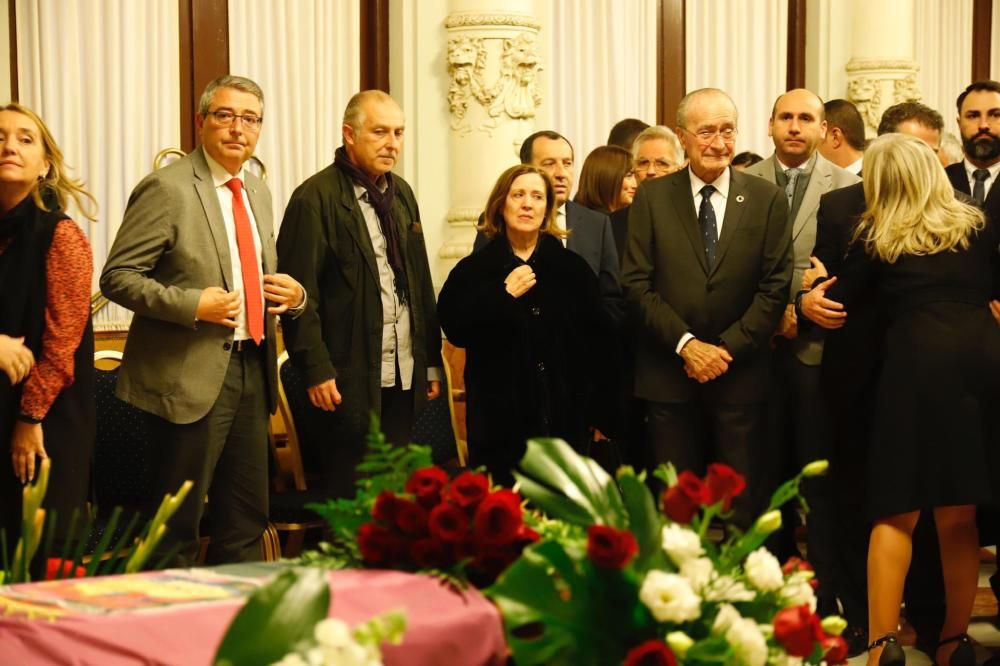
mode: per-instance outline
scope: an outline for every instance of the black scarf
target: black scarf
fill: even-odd
[[[345,149],[342,145],[335,152],[334,165],[353,181],[365,188],[369,202],[376,212],[381,230],[386,242],[387,257],[394,274],[395,289],[400,302],[404,304],[408,304],[408,283],[402,251],[402,246],[398,228],[393,211],[393,205],[395,201],[395,185],[392,173],[388,171],[384,176],[387,186],[384,192],[378,188],[374,182],[352,162]]]

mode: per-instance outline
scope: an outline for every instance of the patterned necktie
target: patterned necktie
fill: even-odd
[[[785,174],[787,178],[787,182],[785,190],[789,211],[791,211],[793,207],[793,203],[795,196],[795,191],[798,178],[802,171],[802,169],[797,167],[786,169]]]
[[[233,195],[233,212],[235,232],[240,260],[246,306],[246,316],[248,332],[255,343],[259,345],[263,337],[263,308],[259,272],[259,261],[257,257],[250,220],[244,205],[242,195],[242,181],[238,178],[233,178],[226,183]]]
[[[711,185],[705,185],[699,192],[701,200],[698,217],[699,229],[703,242],[709,269],[714,267],[718,235],[715,211],[710,199],[716,188]]]
[[[981,207],[984,203],[985,199],[985,181],[989,178],[990,172],[986,169],[976,169],[973,173],[974,185],[972,196]]]

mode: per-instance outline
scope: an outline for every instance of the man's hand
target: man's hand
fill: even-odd
[[[990,310],[994,318],[1000,326],[1000,301],[995,299],[991,300],[989,304]]]
[[[278,304],[274,306],[269,306],[267,310],[269,314],[278,315],[301,305],[304,299],[304,291],[301,285],[289,275],[280,273],[276,274],[265,274],[263,280],[265,300]]]
[[[43,434],[41,424],[34,424],[17,421],[14,426],[11,442],[11,455],[14,474],[23,484],[34,480],[36,468],[36,455],[41,460],[48,459],[43,443]]]
[[[536,283],[536,277],[531,267],[525,264],[516,268],[505,278],[504,282],[507,292],[511,294],[514,298],[518,298],[531,289]]]
[[[800,305],[803,315],[818,325],[826,329],[836,329],[842,327],[846,320],[847,314],[844,310],[843,304],[826,298],[826,292],[838,280],[836,276],[826,280],[801,297]]]
[[[723,347],[702,342],[696,339],[690,339],[681,350],[680,355],[685,362],[685,370],[688,376],[702,383],[715,379],[725,373],[733,359],[727,350]]]
[[[795,312],[795,308],[793,304],[786,305],[786,307],[775,335],[784,337],[788,339],[795,339],[797,336],[797,316]]]
[[[342,401],[342,397],[337,388],[336,379],[331,379],[316,385],[308,388],[307,393],[312,404],[317,408],[326,411],[333,412]]]
[[[813,284],[820,278],[824,279],[828,277],[828,273],[824,264],[816,256],[810,256],[811,267],[804,272],[802,282],[801,288],[807,290],[812,289]]]
[[[196,317],[198,321],[218,324],[234,330],[237,326],[236,318],[239,314],[242,304],[242,299],[240,291],[228,292],[219,287],[207,287],[201,293],[196,311]]]
[[[427,386],[426,391],[427,401],[433,400],[439,397],[441,393],[441,382],[438,380],[429,380]]]
[[[27,377],[34,363],[34,358],[30,349],[24,345],[23,337],[13,338],[6,335],[0,335],[0,371],[4,372],[8,377],[12,386],[18,384]]]

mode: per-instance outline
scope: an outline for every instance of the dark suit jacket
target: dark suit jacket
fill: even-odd
[[[624,301],[619,283],[620,266],[610,221],[606,215],[570,201],[566,205],[566,224],[570,233],[565,247],[583,258],[598,278],[598,288],[606,314],[615,322],[620,322],[624,314]],[[476,252],[486,245],[489,240],[482,232],[477,232],[472,252]]]
[[[233,330],[219,325],[196,323],[195,314],[202,289],[211,286],[233,289],[233,280],[227,235],[212,176],[202,148],[145,177],[132,193],[123,219],[99,281],[104,296],[134,312],[116,388],[117,397],[173,423],[192,423],[207,414],[219,395],[230,361]],[[262,269],[266,275],[276,270],[271,197],[265,183],[247,171],[245,185],[261,241]],[[266,374],[269,407],[273,413],[276,406],[276,316],[266,315]]]
[[[285,212],[277,244],[279,259],[284,270],[302,284],[308,295],[308,303],[299,319],[283,319],[285,340],[290,356],[309,387],[334,378],[343,401],[336,413],[353,432],[366,432],[369,409],[381,412],[381,369],[383,316],[378,270],[368,229],[349,178],[332,164],[295,188]],[[412,388],[415,414],[426,400],[427,367],[441,367],[441,334],[437,323],[435,297],[417,204],[410,186],[397,175],[394,209],[409,286],[412,355],[414,360]]]
[[[679,172],[643,183],[631,205],[622,281],[628,301],[639,309],[640,333],[636,350],[636,397],[659,402],[684,402],[694,395],[698,382],[687,377],[675,349],[682,336],[689,331],[701,341],[724,344],[734,358],[729,371],[713,382],[719,401],[738,403],[756,402],[764,398],[771,338],[785,307],[792,271],[791,237],[786,198],[779,188],[761,179],[732,170],[729,196],[717,249],[716,265],[710,271],[699,232],[688,167]]]
[[[988,219],[995,224],[1000,224],[1000,188],[997,184],[1000,179],[995,179],[984,201],[983,209]],[[971,190],[963,161],[948,166],[945,170],[954,188],[959,192],[971,196]],[[994,286],[993,290],[995,299],[1000,293],[1000,262],[994,261]],[[968,202],[974,203],[974,200]]]
[[[613,236],[618,255],[620,265],[624,265],[624,255],[626,244],[628,224],[628,219],[630,206],[626,206],[615,211],[610,214],[609,218],[611,222]]]

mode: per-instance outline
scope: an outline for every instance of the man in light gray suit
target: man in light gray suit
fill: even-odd
[[[208,493],[213,526],[207,560],[210,564],[260,559],[259,540],[267,524],[268,506],[267,422],[276,405],[276,314],[301,311],[305,296],[302,287],[287,275],[277,274],[270,194],[263,182],[243,167],[256,146],[263,119],[263,93],[254,81],[240,77],[223,76],[210,83],[202,95],[196,120],[202,147],[142,180],[133,192],[100,280],[104,295],[134,312],[116,390],[118,397],[147,412],[159,477],[158,492],[175,491],[185,479],[194,480],[194,487],[170,523],[166,545],[179,544],[179,563],[191,563],[196,554],[205,497]]]
[[[827,130],[822,99],[808,90],[796,89],[779,96],[772,111],[768,130],[776,149],[772,156],[746,169],[745,173],[760,177],[783,188],[789,205],[794,263],[793,274],[786,307],[774,340],[773,381],[769,403],[766,445],[772,449],[764,457],[760,475],[764,480],[757,503],[762,506],[777,484],[809,461],[830,458],[825,411],[820,392],[820,366],[823,348],[822,331],[814,327],[798,327],[794,302],[816,241],[817,215],[821,194],[858,182],[858,177],[828,162],[817,150]],[[834,587],[832,499],[826,479],[810,479],[804,488],[811,510],[808,520],[808,551],[822,586],[819,592],[820,610],[828,614],[837,612]],[[785,544],[772,544],[776,548],[791,551],[796,547],[790,530],[786,530],[788,537]],[[787,470],[782,465],[783,460],[793,463]],[[782,551],[778,557],[794,554]]]

